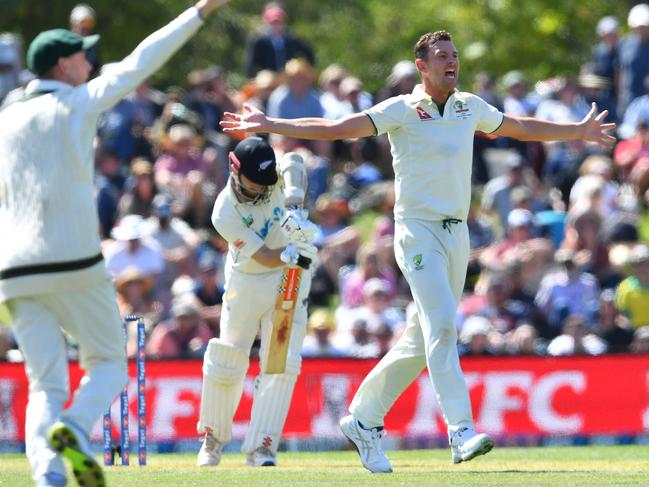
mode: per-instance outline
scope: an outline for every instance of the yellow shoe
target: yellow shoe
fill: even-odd
[[[64,457],[69,460],[72,466],[73,472],[79,486],[86,487],[105,487],[106,483],[102,469],[97,461],[90,448],[89,442],[85,434],[76,427],[69,423],[59,421],[51,427],[48,434],[48,438],[52,447]]]

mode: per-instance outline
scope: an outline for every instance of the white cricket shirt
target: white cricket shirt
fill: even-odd
[[[441,115],[437,106],[419,83],[411,93],[388,99],[365,111],[375,126],[378,134],[388,133],[395,175],[395,189],[396,199],[394,211],[395,220],[414,219],[437,221],[447,218],[457,218],[466,221],[470,202],[473,147],[473,138],[476,131],[490,133],[498,129],[503,121],[503,114],[476,95],[455,90],[448,99]]]
[[[226,261],[225,274],[229,275],[231,270],[252,274],[259,274],[277,271],[277,268],[269,268],[258,263],[252,257],[264,244],[271,249],[285,247],[288,243],[280,228],[280,224],[285,212],[284,197],[280,181],[275,185],[268,202],[258,205],[239,202],[232,188],[230,179],[217,198],[212,213],[212,224],[222,237],[228,242],[229,250]]]

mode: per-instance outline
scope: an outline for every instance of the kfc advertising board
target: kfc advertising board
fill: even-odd
[[[539,357],[509,357],[465,358],[461,362],[471,395],[477,429],[502,438],[512,435],[540,435],[641,434],[649,431],[649,356],[616,356],[551,358]],[[331,359],[304,360],[302,372],[298,380],[284,431],[284,437],[340,437],[337,420],[346,414],[347,407],[357,387],[376,362],[371,360]],[[199,410],[202,375],[200,361],[149,361],[147,365],[147,422],[150,441],[169,441],[196,437],[196,424]],[[423,370],[421,376],[399,397],[384,423],[392,436],[423,437],[445,436],[445,426],[427,373]],[[24,422],[28,387],[22,364],[2,363],[0,367],[0,441],[24,441]],[[235,417],[234,436],[242,438],[247,428],[258,365],[253,363],[246,379],[243,396]],[[131,425],[137,425],[135,363],[131,363],[129,389]],[[77,364],[71,364],[71,383],[77,385],[82,375]],[[115,426],[119,423],[117,404],[112,409]],[[98,424],[92,436],[100,438],[100,429]],[[131,435],[136,433],[132,426]]]

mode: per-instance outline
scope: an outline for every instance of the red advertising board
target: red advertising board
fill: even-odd
[[[629,356],[616,356],[555,358],[521,357],[464,358],[462,364],[471,395],[477,429],[499,436],[516,435],[639,434],[649,432],[649,356]],[[343,415],[357,387],[376,362],[363,360],[304,360],[302,373],[297,383],[285,429],[285,437],[340,437],[337,421]],[[195,438],[202,378],[200,361],[147,362],[147,422],[151,441]],[[424,371],[397,401],[386,419],[386,427],[394,436],[444,436],[445,429],[430,380]],[[23,441],[27,385],[22,365],[2,363],[0,367],[0,441]],[[242,400],[235,416],[234,436],[241,438],[245,433],[249,417],[255,376],[259,366],[254,362],[246,379]],[[136,392],[135,363],[131,363],[129,391],[131,424],[136,425]],[[71,364],[71,384],[77,384],[82,375],[76,364]],[[113,407],[114,424],[118,424],[118,409]],[[98,424],[92,436],[100,437]]]

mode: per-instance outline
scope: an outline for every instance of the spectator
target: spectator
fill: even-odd
[[[396,276],[394,272],[381,258],[377,247],[372,244],[365,244],[359,250],[356,255],[357,266],[344,278],[341,291],[341,297],[343,305],[349,308],[359,307],[363,302],[364,296],[364,288],[367,282],[373,278],[379,278],[384,281],[387,287],[387,294],[389,299],[394,299],[396,292]]]
[[[155,359],[173,359],[196,358],[201,357],[212,335],[208,327],[201,321],[197,306],[192,297],[181,296],[172,302],[170,320],[162,322],[155,327],[147,344],[147,355]]]
[[[208,166],[201,149],[202,141],[193,127],[187,124],[182,123],[173,125],[168,129],[168,142],[165,154],[159,157],[154,166],[155,179],[158,189],[169,193],[179,205],[179,215],[189,223],[201,228],[207,220],[209,204],[206,200],[203,187]]]
[[[631,251],[629,262],[630,266],[630,275],[620,283],[616,290],[616,306],[624,315],[628,317],[633,327],[638,328],[649,325],[649,247],[645,244],[637,244]]]
[[[268,70],[261,70],[256,75],[252,83],[249,84],[249,97],[245,101],[252,106],[266,112],[268,105],[268,101],[272,93],[278,85],[278,76],[274,71]]]
[[[618,211],[617,197],[619,192],[619,185],[615,182],[612,161],[610,157],[600,154],[596,154],[587,157],[581,164],[579,170],[579,177],[571,188],[569,197],[570,205],[575,205],[580,201],[587,199],[588,188],[592,187],[594,182],[601,181],[600,197],[601,196],[599,208],[596,208],[604,218],[609,218],[614,212]]]
[[[377,102],[395,96],[411,93],[415,86],[419,80],[419,74],[417,69],[415,63],[409,60],[403,60],[396,63],[393,67],[390,74],[386,79],[386,84],[377,97]]]
[[[485,72],[480,72],[475,75],[473,92],[491,105],[502,111],[503,109],[503,101],[496,90],[496,79],[491,73]]]
[[[489,320],[481,316],[470,316],[464,323],[459,334],[459,351],[460,355],[495,355],[495,351],[490,344],[489,337],[494,331]]]
[[[361,112],[369,108],[373,105],[373,101],[371,95],[365,91],[362,90],[363,84],[361,80],[353,76],[346,76],[340,84],[340,92],[344,100],[347,111],[346,115]]]
[[[511,201],[511,195],[512,189],[525,184],[525,160],[518,152],[509,152],[502,160],[507,169],[505,173],[490,180],[484,188],[482,196],[482,208],[497,217],[500,228],[506,229],[508,216],[512,208]]]
[[[635,331],[633,336],[633,340],[630,346],[631,353],[649,354],[649,326],[644,326],[639,328]]]
[[[386,322],[381,322],[371,334],[376,345],[376,353],[370,358],[380,358],[387,354],[390,349],[391,349],[395,335],[395,331],[391,325]]]
[[[325,243],[328,238],[345,229],[348,225],[348,220],[350,213],[347,203],[343,200],[335,197],[329,193],[323,193],[317,199],[314,206],[313,218],[318,223],[321,234],[316,240],[316,245]]]
[[[618,79],[619,59],[619,22],[617,18],[613,16],[606,16],[599,20],[596,27],[596,32],[600,42],[594,47],[593,58],[593,74],[602,78],[607,81],[606,97],[612,102],[611,107],[615,110],[606,118],[616,119],[615,103],[617,99],[616,87]]]
[[[246,49],[246,64],[245,73],[248,78],[253,78],[259,70],[267,69],[278,73],[283,71],[286,63],[293,59],[300,58],[305,59],[311,66],[315,65],[315,58],[311,47],[291,33],[287,28],[287,13],[279,2],[269,2],[264,8],[262,16],[266,29],[263,33],[252,38]]]
[[[318,94],[313,87],[315,76],[315,71],[305,60],[295,59],[288,62],[284,71],[285,83],[281,85],[271,94],[268,104],[269,116],[290,119],[308,117],[322,117],[324,113]]]
[[[633,336],[633,331],[628,320],[615,308],[615,291],[612,289],[605,289],[600,295],[597,322],[594,329],[598,336],[607,343],[607,353],[613,353],[628,352]]]
[[[344,351],[345,355],[356,358],[370,358],[378,356],[376,344],[372,339],[372,337],[368,330],[367,321],[361,317],[352,322],[351,327],[348,333],[343,333],[338,329],[334,341],[338,348]]]
[[[558,79],[551,98],[542,101],[537,108],[535,117],[545,120],[564,123],[574,123],[583,119],[588,112],[589,107],[580,95],[579,88],[573,79],[563,77]],[[568,142],[545,142],[546,160],[543,170],[544,175],[552,183],[556,185],[565,193],[573,181],[569,179],[584,157],[585,144],[581,139]]]
[[[553,339],[549,344],[547,350],[548,354],[552,356],[581,355],[599,355],[606,352],[606,343],[600,338],[594,334],[588,333],[586,323],[582,316],[574,315],[569,315],[563,320],[562,327],[562,334]]]
[[[544,355],[546,350],[542,339],[539,338],[539,334],[535,326],[529,323],[523,323],[511,332],[507,334],[505,347],[508,353],[514,355]]]
[[[145,219],[152,216],[153,200],[157,191],[153,178],[153,165],[149,160],[141,158],[137,158],[132,161],[131,168],[131,176],[127,183],[127,188],[125,192],[121,197],[118,204],[118,214],[120,219],[129,214],[136,214]]]
[[[146,221],[144,232],[152,243],[156,244],[164,260],[164,269],[158,279],[159,298],[168,306],[170,298],[168,291],[175,279],[181,275],[194,275],[195,250],[199,243],[199,238],[191,227],[184,221],[174,215],[174,202],[172,197],[165,193],[160,193],[153,199],[153,216]]]
[[[649,75],[647,75],[644,80],[643,85],[644,89],[644,93],[631,101],[624,114],[623,122],[618,128],[618,133],[621,138],[626,139],[630,139],[635,135],[636,129],[639,123],[649,123]]]
[[[158,248],[150,243],[142,240],[145,236],[144,231],[144,220],[138,215],[127,215],[119,221],[118,225],[113,228],[111,235],[116,241],[109,246],[106,252],[106,267],[114,278],[128,268],[134,267],[144,275],[152,278],[156,283],[158,277],[163,271],[165,266],[162,254]]]
[[[309,332],[304,340],[301,353],[302,357],[340,357],[345,355],[344,351],[338,348],[331,340],[331,335],[335,328],[335,323],[324,309],[320,309],[313,312],[308,321],[308,328]]]
[[[322,92],[320,98],[320,102],[324,111],[324,118],[333,119],[339,119],[349,114],[345,97],[340,90],[341,81],[349,75],[343,66],[336,64],[331,64],[322,71],[319,78],[319,86]]]
[[[537,306],[544,311],[551,326],[558,331],[561,323],[569,316],[576,316],[592,324],[599,296],[599,286],[593,275],[583,272],[576,261],[576,253],[571,249],[560,249],[555,254],[555,261],[559,268],[547,274],[543,279],[535,299]]]
[[[161,156],[155,163],[154,167],[156,182],[160,189],[169,187],[173,189],[178,185],[182,183],[191,172],[203,173],[206,169],[205,161],[204,161],[197,146],[200,143],[198,135],[193,127],[187,124],[175,124],[168,129],[168,141],[166,153]]]
[[[154,283],[152,278],[144,274],[136,267],[131,267],[125,269],[116,276],[115,281],[115,285],[117,292],[117,301],[120,313],[120,316],[137,315],[143,317],[145,323],[145,327],[148,333],[159,323],[163,315],[164,310],[162,304],[153,298],[152,292]],[[130,329],[127,344],[127,353],[129,357],[134,357],[137,349],[137,337],[135,329]]]
[[[618,97],[618,114],[624,114],[631,101],[644,93],[643,83],[649,72],[649,5],[642,3],[634,6],[629,12],[627,22],[632,31],[621,40],[619,51],[620,71]]]
[[[519,71],[509,71],[502,77],[502,83],[507,93],[503,101],[504,112],[511,115],[520,116],[529,116],[533,115],[535,109],[534,105],[528,96],[527,85],[527,80],[523,73]]]
[[[213,336],[220,337],[220,322],[222,303],[222,298],[224,290],[222,275],[219,279],[223,267],[223,263],[220,255],[212,251],[208,251],[202,253],[198,261],[198,276],[195,280],[193,289],[193,293],[198,302],[200,316],[212,332]]]
[[[69,18],[70,30],[84,37],[94,34],[96,22],[96,13],[94,9],[88,5],[83,3],[75,6],[72,10]],[[98,75],[101,67],[101,62],[98,47],[95,45],[86,51],[86,58],[92,67],[89,79]]]
[[[21,70],[20,53],[20,47],[21,43],[20,38],[12,34],[5,33],[0,35],[0,101],[20,84],[18,78]]]
[[[482,210],[480,202],[475,190],[472,194],[471,202],[467,216],[467,224],[469,232],[469,240],[471,251],[478,251],[490,245],[495,240],[491,223]]]
[[[341,306],[336,310],[336,318],[337,328],[342,333],[349,333],[352,325],[357,319],[362,319],[367,322],[368,330],[371,334],[375,333],[382,323],[387,323],[393,331],[395,335],[400,333],[405,323],[405,316],[402,310],[392,306],[392,301],[389,294],[390,290],[390,285],[381,278],[375,277],[366,281],[363,287],[363,302],[362,306],[351,309]]]
[[[211,66],[205,69],[195,70],[189,73],[188,78],[190,86],[190,90],[186,98],[185,103],[188,108],[201,116],[204,130],[214,132],[221,131],[219,124],[224,111],[234,112],[237,108],[229,91],[225,78],[223,70],[218,66]]]
[[[649,159],[649,121],[640,120],[635,128],[635,132],[633,137],[627,140],[620,141],[615,148],[613,157],[616,168],[620,171],[622,179],[631,181],[631,177],[637,165],[644,167]]]
[[[105,150],[100,150],[96,156],[96,164],[97,170],[95,176],[95,182],[97,206],[100,226],[100,234],[102,239],[108,238],[115,223],[117,216],[118,203],[125,183],[125,178],[122,169],[119,157],[113,152]]]
[[[488,182],[490,178],[490,170],[485,155],[487,150],[496,147],[501,143],[495,138],[481,135],[474,137],[474,155],[472,175],[472,179],[474,183],[482,186]],[[479,72],[474,79],[474,87],[473,92],[488,103],[503,112],[503,101],[496,92],[496,85],[494,76],[486,72]]]
[[[500,269],[504,268],[505,260],[505,254],[519,245],[533,238],[534,222],[534,215],[528,209],[515,208],[507,215],[507,235],[505,239],[494,243],[482,252],[481,257],[481,262],[485,268]]]
[[[575,206],[568,212],[565,231],[565,238],[561,245],[561,249],[568,249],[575,252],[575,256],[583,270],[594,275],[603,283],[607,283],[609,279],[614,278],[615,274],[609,263],[607,243],[603,239],[603,216],[593,208],[598,206],[601,198],[597,195],[594,207],[589,204],[580,204]]]

